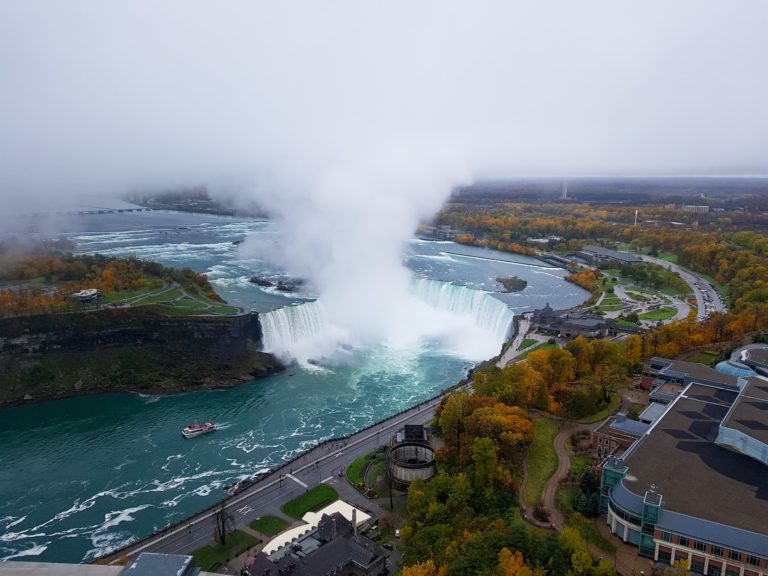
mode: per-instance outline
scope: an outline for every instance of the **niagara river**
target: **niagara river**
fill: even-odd
[[[409,294],[428,311],[435,329],[414,342],[348,342],[323,355],[305,343],[325,339],[332,326],[321,299],[309,285],[290,293],[250,282],[253,275],[275,281],[301,278],[301,270],[286,270],[264,258],[242,251],[245,239],[266,254],[282,234],[274,221],[158,211],[131,214],[83,216],[67,224],[66,233],[78,252],[120,257],[134,256],[205,273],[219,294],[232,305],[259,313],[265,350],[298,359],[283,372],[230,389],[151,396],[123,393],[70,398],[0,409],[0,559],[85,562],[203,509],[225,496],[224,486],[275,467],[328,437],[345,435],[413,405],[456,383],[478,362],[497,354],[511,329],[514,314],[549,304],[558,309],[581,304],[589,294],[564,280],[566,271],[527,257],[445,242],[414,239],[404,244],[401,258],[411,274]],[[214,433],[188,442],[178,432],[190,422],[215,419],[220,428]],[[514,275],[529,282],[522,292],[503,293],[495,278]],[[371,310],[381,304],[371,300]]]

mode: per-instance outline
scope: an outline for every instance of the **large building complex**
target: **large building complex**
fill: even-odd
[[[697,364],[654,358],[645,375],[652,378],[657,388],[669,384],[681,389],[665,407],[661,402],[647,429],[626,451],[609,456],[602,466],[600,508],[611,530],[623,540],[638,546],[638,554],[669,564],[681,559],[690,560],[692,572],[709,576],[768,576],[768,381],[755,377],[737,377]]]

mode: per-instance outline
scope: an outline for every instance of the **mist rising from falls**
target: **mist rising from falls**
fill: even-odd
[[[263,350],[282,357],[295,359],[304,365],[309,360],[332,356],[341,345],[353,346],[379,344],[398,349],[430,347],[444,350],[468,359],[478,360],[492,357],[498,353],[511,328],[513,313],[506,305],[489,294],[450,283],[420,278],[411,280],[409,299],[404,304],[408,313],[394,332],[382,342],[362,342],[355,339],[353,331],[330,320],[325,306],[318,300],[259,314],[263,337]],[[372,299],[370,305],[373,310],[386,309],[386,303]]]

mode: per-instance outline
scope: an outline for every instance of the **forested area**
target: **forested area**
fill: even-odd
[[[590,242],[612,247],[619,241],[637,250],[674,253],[679,263],[727,285],[735,307],[726,314],[715,314],[698,324],[693,316],[657,328],[646,334],[631,336],[622,343],[575,338],[562,349],[532,350],[525,360],[501,369],[489,364],[475,371],[472,382],[474,393],[458,392],[445,399],[436,411],[435,425],[446,443],[437,453],[439,475],[429,483],[415,482],[408,492],[408,522],[401,533],[406,546],[404,576],[477,574],[498,575],[560,574],[596,576],[613,573],[613,566],[604,561],[595,562],[578,532],[567,529],[559,534],[544,534],[522,521],[517,510],[518,486],[525,448],[534,441],[535,431],[528,412],[533,409],[566,418],[577,418],[599,412],[640,370],[650,356],[674,357],[703,347],[719,349],[724,357],[747,336],[762,340],[761,331],[768,329],[768,234],[738,231],[696,231],[616,225],[615,220],[628,217],[628,210],[612,214],[587,207],[566,206],[579,218],[518,213],[496,214],[446,211],[438,220],[467,232],[458,240],[520,253],[526,236],[561,235],[560,249],[573,251]],[[572,274],[568,279],[597,294],[601,280],[600,271],[586,270]],[[662,283],[661,271],[651,268],[626,272],[642,284]]]
[[[654,253],[665,252],[675,255],[679,264],[710,277],[719,284],[726,286],[734,309],[738,313],[745,311],[758,317],[751,322],[755,327],[762,326],[768,303],[768,233],[740,230],[753,216],[748,213],[729,213],[719,216],[674,212],[672,217],[693,223],[705,215],[711,220],[708,229],[687,229],[660,222],[649,225],[633,226],[634,208],[620,207],[613,209],[574,204],[528,205],[508,203],[491,209],[474,209],[468,205],[450,206],[437,217],[437,223],[449,225],[463,232],[456,239],[461,242],[529,255],[532,249],[523,245],[528,237],[556,236],[562,239],[550,242],[549,249],[565,253],[577,251],[587,244],[600,244],[610,248],[628,244],[630,250]],[[655,217],[670,220],[670,212],[659,208],[650,213]],[[663,280],[658,269],[654,277],[639,279],[652,285]],[[588,283],[582,283],[572,279],[585,288]],[[643,207],[644,212],[648,213],[648,207]]]
[[[121,292],[131,292],[162,287],[173,282],[193,288],[213,300],[222,301],[205,276],[188,269],[173,269],[154,262],[141,260],[134,257],[123,259],[111,258],[101,255],[41,254],[21,254],[0,250],[0,315],[53,313],[76,309],[81,306],[67,297],[83,289],[94,288],[105,294]]]

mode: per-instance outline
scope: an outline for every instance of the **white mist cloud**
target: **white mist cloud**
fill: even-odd
[[[119,194],[130,190],[203,185],[225,194],[259,199],[284,222],[288,240],[281,257],[299,272],[309,271],[333,317],[363,333],[399,323],[403,312],[384,305],[405,289],[407,275],[400,264],[400,248],[419,218],[435,212],[452,187],[475,176],[614,174],[766,174],[768,170],[768,78],[763,71],[768,38],[764,31],[768,5],[760,0],[733,3],[709,0],[593,1],[328,1],[209,1],[9,0],[0,4],[0,200],[5,212],[49,209],[85,195]]]

